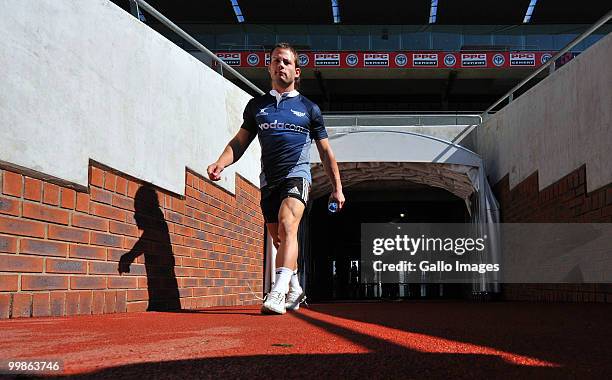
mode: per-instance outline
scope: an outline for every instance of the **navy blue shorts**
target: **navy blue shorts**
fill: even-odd
[[[306,206],[307,204],[310,188],[309,182],[303,178],[287,178],[273,186],[266,186],[261,189],[261,200],[260,205],[263,213],[264,219],[266,223],[278,223],[278,215],[282,201],[286,198],[291,197],[298,199]]]

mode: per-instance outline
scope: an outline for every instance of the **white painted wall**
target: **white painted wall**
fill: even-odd
[[[544,188],[586,163],[587,191],[592,191],[612,182],[612,33],[601,40],[525,93],[485,122],[475,133],[476,151],[483,157],[491,183],[495,184],[508,173],[511,188],[538,169],[540,189]]]
[[[206,174],[206,166],[215,160],[241,125],[243,108],[250,96],[153,30],[107,0],[72,1],[68,0],[3,0],[0,15],[0,142],[0,160],[28,168],[85,186],[88,180],[88,160],[93,159],[111,167],[179,194],[184,194],[184,179],[186,166],[202,174]],[[238,164],[227,169],[220,185],[233,192],[235,170],[255,184],[259,184],[259,144],[254,142]]]

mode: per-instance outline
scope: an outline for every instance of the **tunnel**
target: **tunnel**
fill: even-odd
[[[362,223],[463,223],[469,221],[469,215],[463,200],[446,190],[408,181],[390,180],[392,181],[367,181],[347,189],[346,196],[350,201],[341,213],[331,214],[326,211],[327,198],[323,196],[315,200],[304,224],[309,231],[309,236],[303,245],[309,293],[313,301],[331,301],[384,298],[388,299],[417,298],[460,297],[467,291],[461,284],[455,284],[441,288],[435,284],[428,284],[423,287],[417,284],[362,284],[360,280],[360,229]]]
[[[316,302],[352,300],[451,299],[466,299],[477,293],[489,293],[497,291],[495,281],[476,277],[473,283],[400,282],[393,284],[362,281],[360,264],[361,228],[362,223],[470,223],[486,230],[487,222],[495,222],[497,215],[497,204],[484,177],[481,158],[465,148],[435,137],[409,132],[376,130],[355,132],[330,137],[341,174],[346,203],[342,212],[331,214],[326,210],[331,185],[320,162],[316,162],[317,150],[311,151],[313,185],[308,206],[300,225],[299,237],[300,249],[298,262],[300,281],[307,290],[309,299]],[[272,244],[267,244],[266,267],[272,266],[274,251]],[[266,283],[274,280],[266,276]]]

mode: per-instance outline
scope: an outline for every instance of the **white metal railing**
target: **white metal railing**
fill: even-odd
[[[376,115],[372,114],[354,114],[350,115],[328,114],[323,115],[326,127],[392,127],[415,126],[448,126],[461,125],[461,126],[478,124],[482,122],[481,115],[477,114],[465,114],[458,113],[454,114],[380,114]]]
[[[146,2],[143,0],[131,0],[171,30],[184,39],[200,51],[210,57],[214,61],[221,65],[221,67],[229,72],[246,85],[257,93],[263,95],[264,91],[259,88],[218,57],[203,45],[167,18]]]
[[[606,23],[612,18],[612,10],[599,20],[585,31],[569,43],[552,57],[543,65],[533,72],[533,73],[523,80],[495,102],[480,115],[484,118],[497,106],[507,99],[509,99],[509,102],[513,101],[514,93],[535,77],[548,68],[550,73],[554,72],[555,68],[556,60],[575,46],[581,42]]]

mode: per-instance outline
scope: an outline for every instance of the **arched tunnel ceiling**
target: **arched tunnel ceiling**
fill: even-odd
[[[474,186],[468,175],[468,171],[477,169],[465,165],[404,162],[340,162],[339,165],[344,191],[351,190],[351,187],[367,183],[368,190],[386,190],[386,182],[391,181],[404,181],[444,189],[464,200],[469,209],[469,197],[474,191]],[[313,185],[311,195],[312,200],[331,193],[331,185],[321,164],[313,164],[312,171]]]
[[[386,131],[357,131],[341,135],[335,135],[330,140],[339,166],[344,190],[349,190],[351,186],[367,182],[370,189],[375,190],[377,183],[381,184],[380,189],[384,189],[382,184],[389,180],[400,180],[444,189],[464,200],[470,210],[469,198],[475,188],[473,181],[482,165],[482,160],[478,155],[462,147],[438,138],[410,132]],[[312,165],[313,184],[311,198],[315,199],[331,192],[331,186],[320,162]],[[313,150],[310,155],[316,161],[319,157]]]
[[[341,135],[334,135],[330,137],[330,143],[338,162],[420,162],[457,164],[478,167],[482,166],[482,159],[474,152],[445,140],[412,132],[383,130],[377,131],[368,130],[364,131],[356,131]],[[318,154],[313,144],[311,155],[313,162],[320,162]]]

